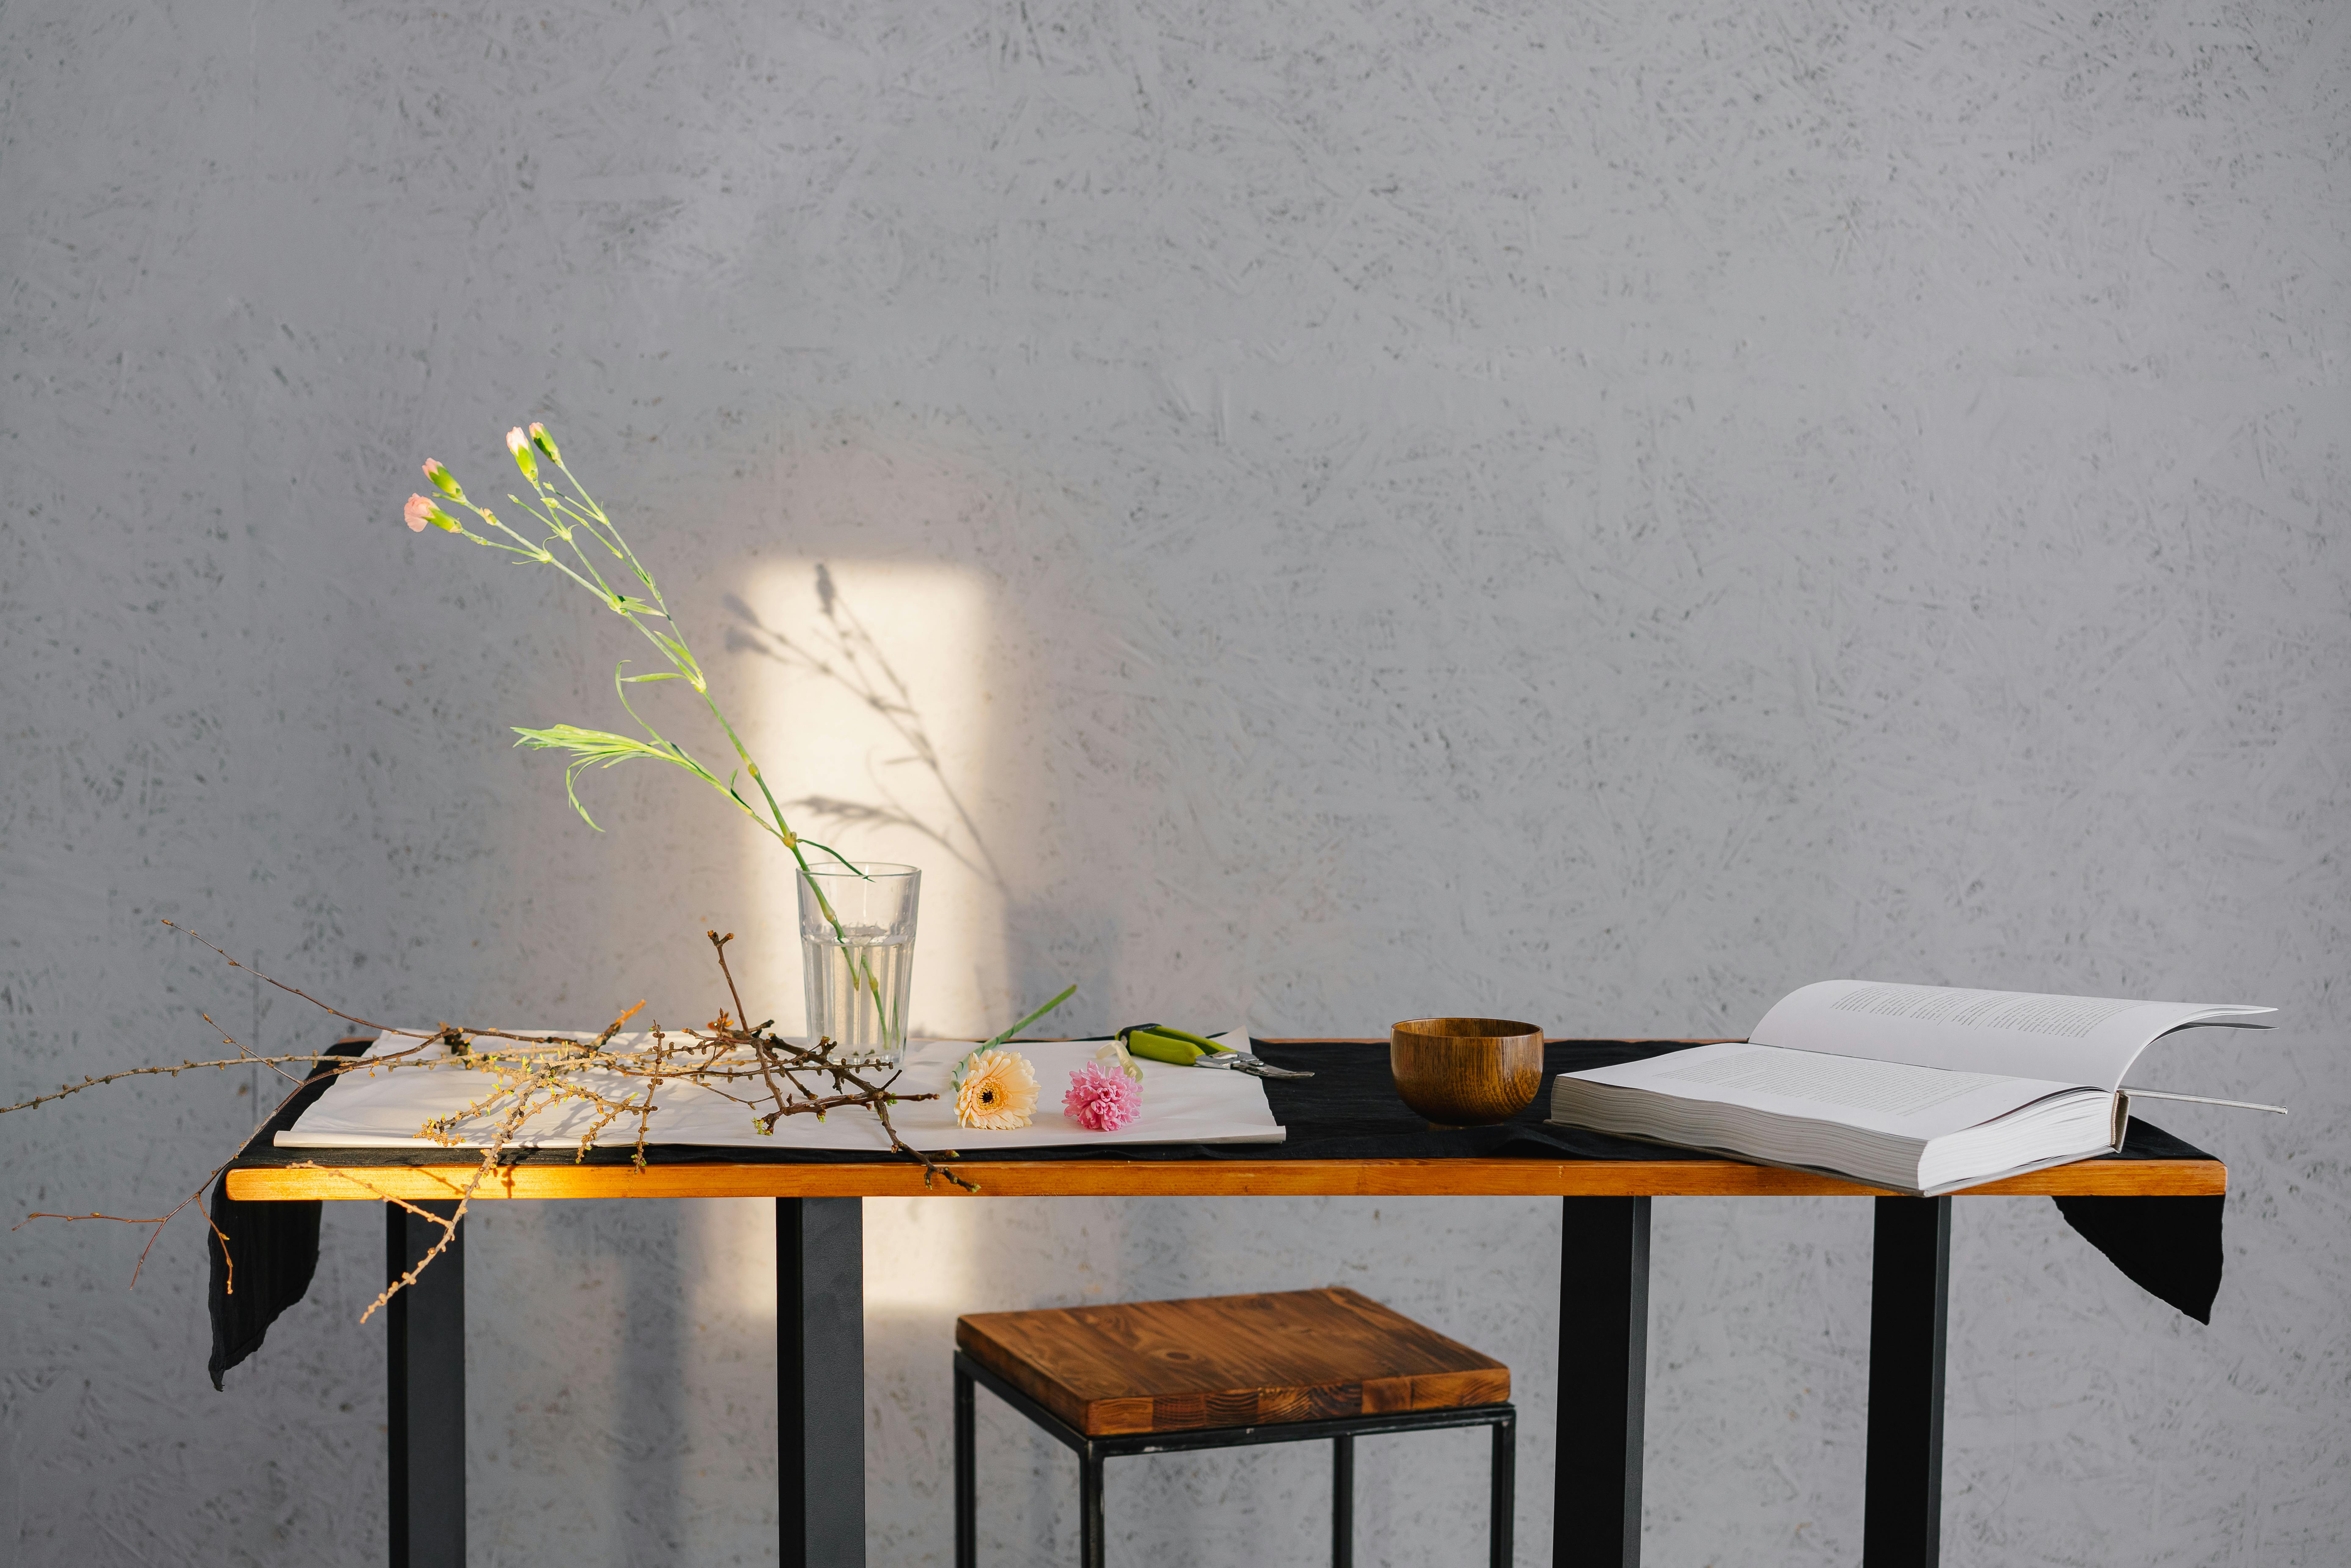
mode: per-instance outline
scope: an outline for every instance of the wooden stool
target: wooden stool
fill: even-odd
[[[1515,1426],[1508,1368],[1346,1288],[971,1315],[957,1319],[955,1365],[956,1568],[977,1568],[974,1383],[983,1385],[1080,1456],[1082,1568],[1102,1568],[1104,1558],[1103,1466],[1107,1457],[1331,1438],[1336,1469],[1332,1559],[1336,1568],[1352,1565],[1353,1440],[1357,1436],[1481,1425],[1493,1427],[1489,1556],[1494,1568],[1509,1568],[1511,1558]]]

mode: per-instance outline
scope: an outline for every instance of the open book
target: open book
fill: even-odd
[[[1834,979],[1801,988],[1771,1009],[1747,1042],[1702,1046],[1637,1062],[1563,1074],[1554,1081],[1552,1122],[1718,1152],[1928,1196],[2119,1148],[2129,1110],[2123,1077],[2151,1041],[2172,1031],[2198,1026],[2268,1027],[2252,1020],[2273,1008],[2137,1001]]]

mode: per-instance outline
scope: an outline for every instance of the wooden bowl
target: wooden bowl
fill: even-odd
[[[1543,1032],[1535,1026],[1519,1021],[1479,1018],[1430,1018],[1395,1023],[1391,1030],[1391,1068],[1397,1092],[1409,1107],[1438,1126],[1465,1126],[1505,1122],[1531,1103],[1540,1087],[1543,1065]]]

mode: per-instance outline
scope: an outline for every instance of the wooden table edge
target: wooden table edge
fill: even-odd
[[[1294,1196],[1648,1196],[1652,1197],[1886,1196],[1883,1189],[1813,1174],[1719,1160],[1607,1161],[1487,1158],[1364,1160],[1006,1161],[957,1164],[954,1167],[989,1197]],[[923,1172],[910,1164],[778,1164],[574,1165],[549,1162],[501,1166],[474,1195],[479,1198],[526,1199],[924,1196]],[[228,1197],[240,1201],[430,1199],[457,1197],[475,1166],[337,1166],[323,1159],[316,1164],[234,1168],[226,1174]],[[2153,1197],[2220,1196],[2227,1191],[2227,1168],[2220,1160],[2101,1158],[1987,1183],[1954,1196]],[[967,1196],[946,1183],[928,1187],[931,1196]]]
[[[1720,1160],[1597,1161],[1491,1158],[1477,1159],[981,1162],[954,1166],[986,1196],[1887,1196],[1884,1189],[1813,1174]],[[925,1185],[920,1169],[908,1164],[795,1164],[591,1166],[550,1163],[502,1166],[476,1197],[522,1200],[648,1197],[967,1196],[946,1183]],[[337,1166],[323,1150],[315,1165],[232,1168],[226,1176],[228,1196],[238,1201],[445,1199],[458,1195],[474,1166]],[[2102,1158],[1984,1184],[1953,1196],[2220,1196],[2227,1192],[2226,1166],[2219,1160]],[[1266,1043],[1346,1043],[1384,1047],[1388,1037],[1263,1038]],[[1725,1043],[1718,1039],[1674,1040],[1678,1044]]]

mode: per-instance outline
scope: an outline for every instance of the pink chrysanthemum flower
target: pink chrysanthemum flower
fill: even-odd
[[[1135,1121],[1140,1110],[1140,1092],[1136,1084],[1123,1073],[1097,1063],[1089,1063],[1072,1073],[1063,1106],[1066,1114],[1082,1127],[1094,1132],[1114,1132]]]

